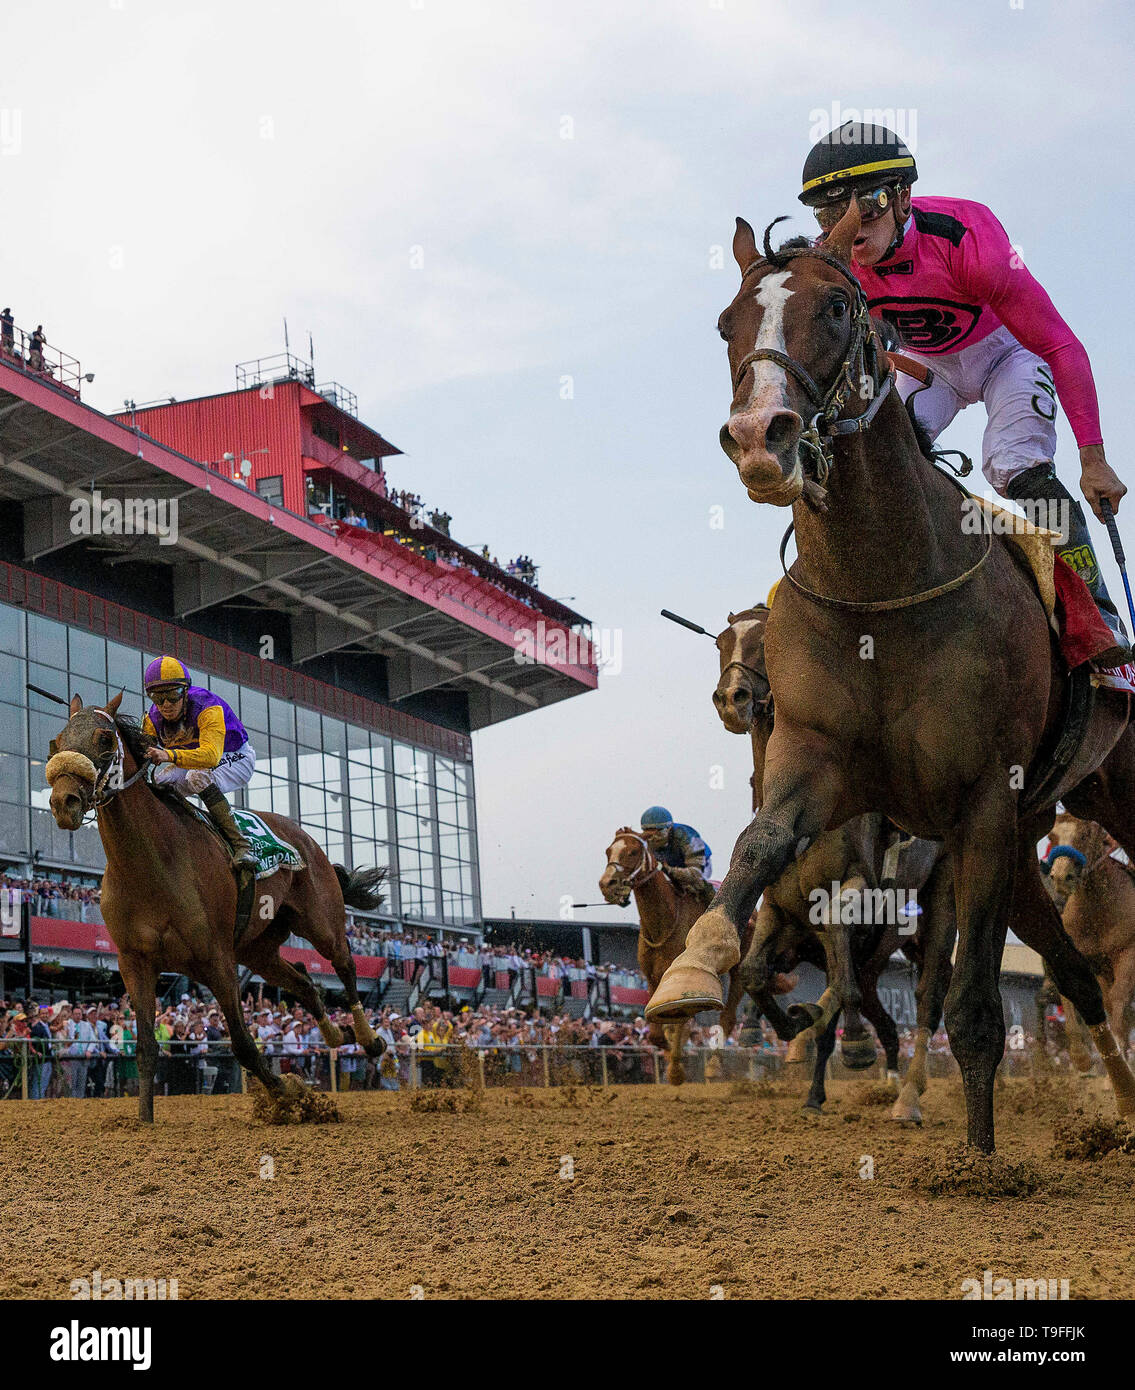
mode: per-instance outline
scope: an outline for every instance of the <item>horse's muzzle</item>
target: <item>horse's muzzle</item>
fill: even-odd
[[[720,437],[723,449],[734,463],[752,501],[782,506],[791,505],[803,491],[804,481],[799,447],[804,422],[796,412],[780,407],[768,407],[734,413],[722,429]]]

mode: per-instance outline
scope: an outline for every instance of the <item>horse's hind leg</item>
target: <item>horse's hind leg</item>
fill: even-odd
[[[334,1048],[342,1044],[342,1035],[328,1017],[322,996],[306,972],[279,956],[277,948],[262,938],[255,943],[254,949],[241,953],[241,964],[249,966],[269,984],[285,990],[299,1000],[302,1007],[312,1014],[328,1046]]]
[[[277,1095],[285,1089],[284,1082],[271,1071],[264,1057],[258,1050],[245,1024],[240,1001],[235,962],[228,967],[220,966],[211,972],[212,978],[203,977],[202,982],[207,984],[216,998],[228,1026],[232,1051],[239,1064],[263,1084],[270,1093]]]
[[[899,1095],[890,1113],[891,1119],[901,1123],[922,1123],[920,1100],[927,1087],[928,1055],[929,1043],[941,1020],[944,1002],[952,977],[952,957],[957,933],[951,863],[948,857],[943,857],[933,870],[923,891],[923,912],[920,918],[920,964],[916,991],[916,1029],[915,1048]]]
[[[157,973],[149,958],[119,952],[119,968],[136,1015],[136,1049],[139,1083],[139,1120],[152,1123],[154,1119],[154,1085],[158,1054],[158,1046],[155,1034]]]
[[[351,1012],[356,1039],[370,1058],[379,1058],[385,1050],[385,1044],[374,1032],[366,1017],[358,994],[356,972],[345,931],[337,934],[337,941],[330,957],[334,969],[344,988],[348,1006]]]

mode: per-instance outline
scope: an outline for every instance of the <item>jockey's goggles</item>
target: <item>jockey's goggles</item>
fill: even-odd
[[[173,687],[167,686],[158,688],[152,687],[147,690],[147,695],[158,705],[173,703],[178,703],[185,695],[187,688],[183,684]]]
[[[896,193],[893,185],[881,185],[871,189],[856,190],[855,194],[862,222],[870,222],[881,216],[891,205]],[[829,231],[836,226],[848,210],[850,203],[850,195],[829,204],[818,206],[813,209],[818,223],[822,230]]]

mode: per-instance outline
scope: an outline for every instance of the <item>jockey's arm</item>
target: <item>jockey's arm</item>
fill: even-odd
[[[979,303],[986,303],[1021,345],[1041,358],[1051,370],[1056,391],[1073,431],[1081,457],[1083,493],[1098,517],[1100,496],[1107,496],[1116,510],[1127,489],[1107,463],[1104,454],[1096,390],[1087,352],[1055,307],[1042,285],[1033,277],[997,219],[986,210],[986,215],[960,246],[962,282]]]
[[[197,720],[198,746],[194,748],[168,748],[173,765],[183,769],[212,769],[218,766],[224,751],[226,729],[223,709],[218,705],[205,707],[201,712]]]

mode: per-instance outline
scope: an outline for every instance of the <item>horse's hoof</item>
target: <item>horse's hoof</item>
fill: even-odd
[[[819,1115],[823,1115],[823,1104],[810,1098],[804,1102],[803,1111]]]
[[[799,1025],[801,1029],[806,1028],[820,1020],[822,1016],[822,1011],[816,1003],[793,1003],[786,1011],[788,1018]]]
[[[890,1112],[890,1118],[897,1123],[918,1125],[922,1124],[919,1095],[917,1089],[913,1084],[908,1083],[903,1087]]]
[[[708,970],[693,966],[684,966],[677,969],[669,968],[645,1009],[645,1018],[649,1021],[678,1021],[689,1018],[704,1010],[721,1011],[724,1001],[719,978]]]
[[[809,1047],[814,1039],[810,1032],[804,1031],[796,1035],[789,1043],[785,1058],[786,1063],[807,1063],[809,1056]]]
[[[850,1070],[858,1071],[867,1069],[874,1065],[877,1055],[875,1045],[868,1036],[844,1038],[841,1043],[841,1055],[844,1065]]]

